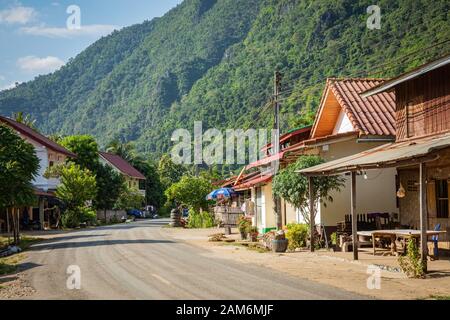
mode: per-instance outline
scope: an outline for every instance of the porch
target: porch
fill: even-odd
[[[406,229],[419,230],[420,248],[422,260],[426,263],[428,254],[428,243],[430,239],[430,232],[439,227],[442,232],[438,237],[439,245],[443,245],[448,249],[448,234],[446,234],[449,225],[448,182],[450,175],[450,134],[436,135],[410,141],[391,143],[363,152],[300,171],[307,176],[312,188],[312,180],[316,177],[349,173],[351,177],[351,194],[349,200],[351,204],[351,235],[358,235],[358,209],[356,205],[358,190],[356,182],[356,176],[370,170],[396,167],[400,177],[397,194],[391,195],[398,198],[400,213],[400,224],[394,229]],[[359,236],[352,236],[352,242],[353,260],[359,260]],[[447,181],[446,187],[439,192],[432,193],[433,188],[428,186],[431,181]],[[409,170],[417,173],[417,179],[407,181],[407,190],[403,186],[402,180],[409,175],[402,174],[402,170]],[[410,199],[401,200],[408,195]],[[310,208],[312,213],[314,215],[314,208]],[[434,183],[434,189],[438,185]],[[396,239],[392,239],[394,245]],[[439,221],[440,225],[434,224]],[[376,201],[376,194],[373,199]]]

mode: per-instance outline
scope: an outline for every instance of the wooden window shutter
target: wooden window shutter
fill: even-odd
[[[437,217],[436,195],[436,187],[435,180],[431,180],[427,182],[427,203],[428,217],[433,218]]]

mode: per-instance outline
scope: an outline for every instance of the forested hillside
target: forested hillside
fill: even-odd
[[[161,18],[123,29],[99,40],[54,74],[40,77],[17,88],[0,93],[0,113],[6,115],[19,111],[32,113],[41,129],[48,133],[58,132],[63,134],[92,133],[104,144],[115,138],[136,142],[139,150],[156,156],[169,149],[171,132],[177,128],[191,129],[194,120],[203,120],[204,127],[243,128],[271,123],[270,112],[263,108],[273,89],[272,79],[274,70],[279,69],[283,75],[282,126],[286,129],[310,121],[312,112],[317,106],[326,77],[353,76],[389,77],[448,52],[448,42],[426,50],[419,50],[450,38],[450,3],[445,0],[381,0],[377,2],[381,9],[381,30],[370,30],[365,26],[368,15],[365,10],[373,1],[281,0],[186,0]]]

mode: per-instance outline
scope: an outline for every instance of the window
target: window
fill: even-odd
[[[53,167],[54,166],[54,162],[52,161],[49,162],[49,167]]]
[[[437,214],[437,218],[448,218],[449,214],[449,207],[448,188],[448,184],[447,180],[436,180],[436,198]]]

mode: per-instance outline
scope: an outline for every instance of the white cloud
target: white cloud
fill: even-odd
[[[33,20],[35,17],[37,13],[36,12],[33,8],[29,7],[20,6],[16,6],[8,9],[2,10],[0,12],[0,23],[15,24],[26,24]]]
[[[119,27],[111,25],[85,25],[78,29],[73,29],[53,27],[39,26],[27,27],[21,28],[21,31],[26,34],[38,36],[43,36],[51,38],[71,38],[79,36],[87,36],[98,37],[110,34],[113,30],[119,29]]]
[[[16,87],[18,83],[15,82],[4,86],[0,86],[0,91],[2,91],[15,88]]]
[[[17,59],[17,63],[18,67],[22,70],[30,73],[34,73],[39,72],[40,74],[53,72],[61,67],[65,64],[62,60],[58,58],[53,56],[49,56],[41,58],[34,56],[28,56]]]

